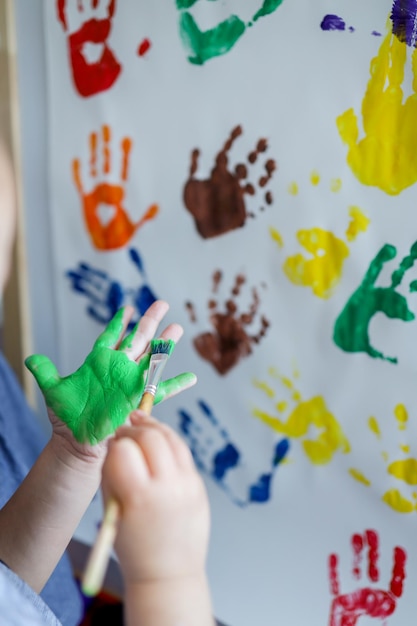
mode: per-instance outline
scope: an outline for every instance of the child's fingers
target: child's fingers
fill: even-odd
[[[132,484],[146,484],[149,480],[149,473],[147,463],[140,447],[130,438],[123,438],[113,439],[109,442],[107,455],[102,469],[103,483],[103,490],[106,499],[112,495],[116,496],[117,499],[122,500],[132,497]]]
[[[161,334],[160,338],[166,340],[170,339],[176,343],[180,340],[184,332],[182,326],[176,323],[170,323],[164,330]]]
[[[129,333],[121,343],[118,349],[124,352],[132,360],[137,360],[146,350],[150,341],[154,336],[161,321],[169,309],[169,305],[165,301],[157,300],[149,307],[131,333]]]
[[[188,389],[196,384],[197,378],[195,374],[190,372],[186,372],[161,382],[158,386],[155,398],[155,405],[178,394]]]
[[[190,450],[178,433],[168,425],[160,422],[151,416],[149,416],[139,410],[132,412],[129,416],[133,427],[138,427],[145,426],[157,428],[165,437],[169,445],[177,466],[184,470],[195,469],[194,461]]]
[[[157,423],[148,423],[137,426],[123,426],[116,431],[116,439],[128,437],[134,441],[140,449],[144,458],[150,475],[154,477],[163,476],[171,476],[177,470],[177,460],[165,435]]]
[[[94,344],[95,347],[107,347],[113,349],[117,349],[120,343],[135,309],[130,306],[126,306],[118,311],[103,331],[97,338]]]

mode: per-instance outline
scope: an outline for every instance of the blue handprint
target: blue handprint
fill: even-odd
[[[197,402],[199,409],[199,416],[195,418],[185,410],[179,410],[179,430],[187,442],[193,455],[196,464],[200,471],[214,480],[227,494],[235,505],[244,507],[254,503],[264,503],[270,500],[272,481],[277,467],[283,461],[289,450],[289,439],[281,439],[274,447],[272,457],[269,463],[269,467],[248,484],[246,472],[241,453],[231,440],[227,431],[223,428],[207,403],[201,399]]]
[[[107,324],[121,307],[131,303],[135,308],[138,314],[129,322],[129,330],[131,330],[143,314],[157,298],[151,288],[146,283],[136,289],[123,287],[121,283],[109,276],[107,272],[93,267],[87,263],[80,262],[77,269],[66,272],[66,276],[70,279],[73,290],[87,297],[88,301],[87,310],[88,315],[101,324]],[[146,278],[143,262],[138,252],[133,248],[128,251],[130,259],[137,268],[142,277]]]

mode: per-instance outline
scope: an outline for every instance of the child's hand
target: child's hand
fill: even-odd
[[[149,308],[133,331],[123,339],[125,331],[134,311],[130,306],[120,310],[97,339],[91,352],[78,370],[61,379],[55,366],[45,355],[33,355],[27,358],[25,363],[36,379],[45,399],[54,432],[72,444],[76,453],[85,456],[103,455],[104,445],[93,451],[91,447],[104,440],[125,422],[130,412],[137,407],[144,390],[146,372],[149,364],[150,355],[145,352],[168,308],[168,304],[162,301],[156,301]],[[195,374],[185,373],[159,384],[155,402],[159,402],[193,385],[196,380]],[[183,334],[182,328],[177,324],[170,324],[160,336],[177,342]]]
[[[204,572],[209,533],[209,506],[204,484],[194,465],[191,453],[185,443],[170,427],[144,415],[140,410],[130,414],[131,426],[122,426],[116,433],[109,445],[109,449],[103,468],[103,491],[106,502],[111,496],[117,500],[121,508],[121,518],[115,548],[119,558],[125,582],[130,585],[184,580],[200,576]]]

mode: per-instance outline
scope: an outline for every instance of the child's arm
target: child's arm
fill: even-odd
[[[115,497],[121,508],[121,518],[115,545],[125,583],[125,606],[126,626],[171,626],[176,623],[185,626],[214,626],[210,596],[205,570],[206,556],[209,537],[209,505],[203,482],[195,468],[190,451],[178,435],[169,427],[139,412],[131,414],[131,425],[120,428],[111,443],[103,468],[103,490],[106,499]]]
[[[41,590],[64,552],[76,528],[98,488],[100,483],[102,463],[107,449],[107,435],[111,434],[112,423],[110,418],[102,422],[102,407],[97,402],[97,386],[94,393],[79,374],[82,368],[72,375],[63,379],[49,379],[43,368],[44,360],[39,371],[35,372],[45,386],[43,390],[47,404],[51,408],[50,397],[55,403],[55,414],[49,409],[53,430],[52,436],[23,483],[0,512],[0,558],[17,574],[37,591]],[[104,336],[108,339],[108,328],[99,338],[100,349],[111,356],[116,362],[113,372],[112,385],[106,391],[105,404],[119,406],[130,401],[130,386],[124,387],[128,379],[122,368],[117,367],[117,357],[124,362],[129,358],[129,370],[141,367],[136,361],[141,359],[160,322],[169,308],[166,302],[156,301],[141,319],[139,325],[123,344],[122,339],[133,310],[126,309],[118,332],[113,345],[101,346],[100,339]],[[167,397],[193,384],[195,378],[186,377],[160,384]],[[175,323],[166,328],[161,337],[178,341],[182,334],[182,328]],[[79,439],[62,420],[68,416],[78,418],[76,424],[70,422]],[[76,412],[80,407],[76,404],[80,396],[84,396],[84,409],[80,417]],[[97,365],[92,358],[92,351],[89,363],[82,366],[89,371]],[[79,433],[86,433],[86,440],[80,441]],[[123,422],[127,415],[122,413],[117,415]],[[56,415],[61,407],[63,411],[59,420]],[[136,387],[134,393],[140,393],[140,383]],[[99,380],[99,371],[94,382]]]

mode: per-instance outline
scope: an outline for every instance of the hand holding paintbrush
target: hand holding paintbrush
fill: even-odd
[[[120,507],[116,500],[110,499],[107,504],[102,524],[95,544],[89,558],[82,582],[82,589],[85,595],[93,596],[98,593],[102,585],[116,534],[120,511]],[[166,363],[174,348],[175,344],[173,340],[155,339],[150,342],[150,351],[151,355],[145,388],[138,408],[150,415],[154,402],[156,392]]]

